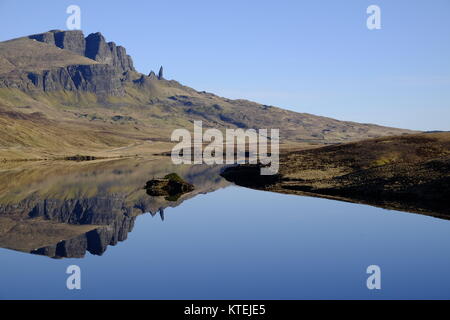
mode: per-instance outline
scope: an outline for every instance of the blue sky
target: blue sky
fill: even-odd
[[[198,90],[205,90],[231,98],[244,98],[297,111],[333,117],[338,119],[373,123],[422,130],[450,130],[450,0],[371,0],[257,1],[253,0],[201,1],[87,1],[43,0],[30,2],[0,0],[0,41],[53,29],[66,29],[66,8],[73,3],[81,7],[81,25],[86,35],[92,32],[101,31],[108,40],[124,46],[133,58],[137,69],[145,74],[164,65],[166,78],[175,79]],[[366,26],[366,8],[374,3],[381,8],[382,29],[369,31]]]

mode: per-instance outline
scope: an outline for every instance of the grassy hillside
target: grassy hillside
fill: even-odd
[[[342,121],[306,114],[295,113],[274,107],[264,106],[249,101],[225,99],[209,93],[197,92],[171,81],[149,80],[145,87],[130,83],[125,88],[126,96],[100,98],[91,93],[81,92],[35,92],[26,94],[18,89],[0,88],[0,123],[5,124],[0,127],[0,159],[20,159],[51,158],[75,154],[87,154],[101,156],[147,154],[170,150],[170,136],[173,129],[180,128],[193,129],[193,120],[202,120],[205,128],[280,128],[281,143],[287,145],[299,145],[304,147],[358,140],[366,138],[407,133],[412,131]]]
[[[41,71],[59,67],[63,67],[71,65],[84,65],[97,64],[96,61],[78,55],[68,50],[63,50],[49,44],[26,38],[20,38],[3,42],[0,42],[0,74],[4,74],[16,71]]]
[[[131,70],[111,76],[109,69],[98,69],[99,75],[85,73],[88,88],[69,86],[70,90],[59,90],[56,81],[71,81],[67,72],[61,78],[58,69],[73,65],[100,65],[95,61],[55,46],[26,38],[20,38],[0,43],[0,160],[50,158],[79,154],[87,154],[97,156],[110,156],[153,153],[170,150],[170,134],[176,127],[192,130],[193,120],[202,120],[205,128],[212,127],[224,130],[228,128],[280,129],[281,144],[307,147],[317,145],[339,143],[383,136],[404,134],[412,131],[367,124],[349,122],[284,110],[273,106],[262,105],[246,100],[231,100],[184,86],[175,81],[159,80]],[[118,80],[121,89],[115,88],[112,95],[96,94],[95,89],[99,82],[92,80],[91,76],[105,77],[114,86]],[[36,89],[27,77],[27,72],[34,72],[34,77],[44,74],[39,82],[51,77],[52,88]],[[15,76],[21,85],[17,87],[10,80]],[[50,69],[53,73],[44,73]]]

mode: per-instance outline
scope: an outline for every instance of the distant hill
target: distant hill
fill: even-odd
[[[124,48],[106,40],[99,32],[85,37],[81,31],[67,31],[53,30],[48,32],[11,40],[0,43],[0,159],[23,159],[50,158],[81,153],[100,156],[140,154],[168,149],[171,130],[181,127],[191,129],[194,120],[203,120],[204,127],[227,128],[279,128],[282,143],[303,146],[339,143],[383,136],[407,134],[413,131],[344,121],[302,113],[298,113],[245,100],[233,100],[220,97],[210,93],[197,91],[172,80],[165,80],[162,73],[151,72],[147,75],[136,71],[132,60]]]

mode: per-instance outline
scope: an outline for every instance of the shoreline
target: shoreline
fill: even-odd
[[[288,194],[318,197],[381,207],[392,210],[419,213],[446,219],[450,219],[450,201],[448,197],[450,193],[450,133],[433,133],[381,138],[352,143],[284,153],[280,155],[280,173],[276,176],[260,176],[260,165],[240,165],[225,169],[222,175],[228,180],[240,186],[267,191]]]

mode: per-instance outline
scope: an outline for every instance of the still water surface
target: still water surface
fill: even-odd
[[[176,170],[168,165],[161,172],[153,170],[164,166],[155,162],[119,164],[97,166],[85,165],[56,172],[51,176],[21,183],[24,173],[50,169],[45,166],[38,169],[25,168],[14,169],[18,179],[2,199],[4,218],[14,212],[13,221],[22,209],[11,209],[11,202],[21,203],[35,201],[31,206],[44,199],[63,199],[63,206],[54,212],[71,211],[66,202],[84,199],[95,199],[95,205],[87,201],[89,208],[83,215],[78,212],[79,223],[100,225],[104,218],[89,222],[85,215],[96,213],[109,198],[122,199],[126,205],[132,202],[146,213],[136,214],[126,240],[120,241],[94,254],[85,251],[86,244],[77,240],[66,254],[77,258],[50,258],[56,254],[50,248],[55,240],[39,238],[39,230],[57,234],[67,234],[79,240],[85,231],[60,230],[60,221],[49,229],[27,228],[18,223],[0,236],[4,248],[0,248],[0,299],[325,299],[450,298],[450,221],[414,214],[386,210],[368,206],[315,198],[284,195],[247,189],[228,184],[218,176],[219,169],[186,168],[178,172],[197,186],[200,193],[183,198],[175,204],[152,198],[141,191],[145,181],[156,175]],[[381,266],[382,275],[382,290],[368,290],[366,286],[366,268],[373,264]],[[82,290],[68,290],[66,286],[66,268],[73,264],[80,266],[82,274]],[[44,217],[35,208],[33,219],[43,220],[47,224],[62,217]],[[28,246],[36,246],[35,242],[48,247],[30,255]],[[64,225],[77,224],[71,217]],[[30,192],[21,195],[25,184]],[[43,181],[52,181],[46,188],[42,185]],[[158,212],[164,207],[163,220]],[[81,189],[66,191],[75,185]],[[82,255],[77,254],[83,245]],[[29,232],[29,238],[21,232]],[[51,186],[58,186],[56,192]],[[134,215],[124,209],[129,216]]]

